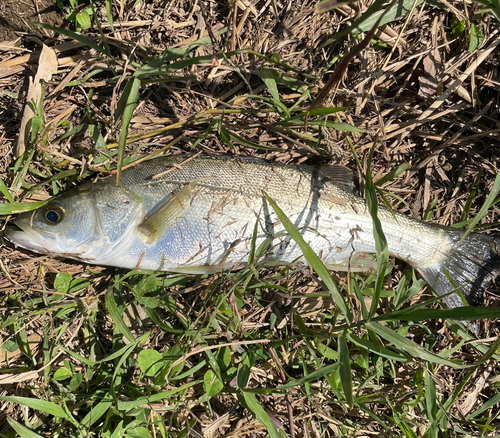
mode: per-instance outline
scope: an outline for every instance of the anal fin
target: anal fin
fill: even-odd
[[[369,253],[353,251],[349,258],[334,260],[324,264],[330,270],[335,271],[348,272],[346,271],[355,272],[368,272],[375,271],[377,267],[377,263],[375,255]]]

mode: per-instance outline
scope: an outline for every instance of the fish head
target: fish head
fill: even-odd
[[[124,188],[110,185],[86,184],[53,199],[39,209],[21,214],[13,220],[14,227],[7,228],[5,236],[8,240],[21,247],[39,253],[70,258],[91,263],[104,263],[107,259],[113,256],[117,248],[132,235],[131,231],[144,216],[142,204],[133,193]]]

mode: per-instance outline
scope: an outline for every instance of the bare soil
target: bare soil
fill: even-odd
[[[26,0],[22,1],[16,0],[3,0],[0,4],[0,42],[11,42],[22,36],[37,37],[46,38],[48,34],[41,29],[36,27],[33,23],[44,23],[59,27],[63,22],[63,16],[53,0]]]

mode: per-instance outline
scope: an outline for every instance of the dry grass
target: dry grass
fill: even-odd
[[[479,211],[497,176],[500,154],[499,23],[489,11],[479,16],[480,3],[441,2],[435,5],[408,2],[410,11],[382,26],[371,44],[350,62],[346,73],[322,106],[353,108],[329,119],[363,128],[369,133],[349,132],[304,123],[291,127],[279,126],[280,113],[248,95],[272,96],[261,78],[263,68],[274,68],[289,85],[278,84],[280,101],[289,108],[309,89],[313,97],[327,82],[335,58],[351,52],[358,42],[351,32],[335,41],[335,37],[361,16],[370,4],[359,1],[319,15],[310,0],[160,1],[122,4],[110,1],[115,24],[111,27],[103,4],[95,4],[111,57],[50,30],[21,32],[19,27],[0,34],[10,38],[0,42],[0,176],[16,201],[44,200],[77,182],[78,176],[92,170],[106,174],[115,170],[121,125],[120,101],[127,79],[152,57],[160,57],[166,49],[181,49],[204,37],[208,40],[185,54],[186,67],[142,78],[138,102],[129,126],[125,157],[196,150],[239,155],[256,155],[286,163],[318,163],[334,159],[358,171],[363,181],[371,147],[378,142],[372,169],[375,181],[406,163],[410,169],[382,186],[394,210],[445,225],[466,221]],[[263,270],[243,287],[244,273],[209,277],[179,276],[141,276],[33,255],[6,243],[0,247],[0,332],[3,347],[0,365],[0,395],[34,398],[71,406],[72,420],[62,420],[4,401],[1,416],[7,415],[44,436],[139,436],[265,436],[269,433],[247,393],[237,393],[235,380],[243,365],[249,367],[249,387],[259,390],[256,401],[286,436],[322,437],[327,436],[494,436],[499,428],[498,358],[481,361],[489,348],[496,354],[497,321],[481,321],[481,341],[460,342],[469,335],[441,320],[406,327],[399,333],[431,352],[447,354],[472,368],[460,369],[412,358],[404,350],[392,349],[408,357],[400,362],[362,349],[347,337],[355,403],[349,403],[338,368],[281,392],[275,388],[334,365],[341,354],[342,335],[334,329],[334,306],[311,272],[297,269]],[[42,41],[57,54],[58,70],[47,85],[42,107],[45,127],[27,153],[25,177],[17,180],[22,168],[13,169],[28,80],[36,74]],[[164,367],[170,378],[144,375],[136,364],[141,350],[173,355]],[[378,313],[391,310],[393,292],[408,273],[399,261],[386,282]],[[210,372],[224,376],[225,389],[212,396],[206,381]],[[496,204],[479,223],[490,232],[496,230],[499,212]],[[479,47],[469,52],[470,36],[476,24],[484,36]],[[83,34],[105,48],[95,23]],[[104,415],[95,423],[85,417],[101,401]],[[464,35],[453,35],[451,28],[454,19],[464,21]],[[232,149],[221,137],[222,128],[245,139],[232,138]],[[72,287],[61,286],[59,273],[71,273]],[[486,306],[499,306],[494,290],[485,297]],[[13,23],[11,11],[0,6],[2,20]],[[427,288],[411,304],[431,298]],[[54,378],[58,370],[68,370],[68,380]],[[164,392],[169,394],[149,402],[142,398]],[[353,312],[360,312],[360,305],[352,295]],[[198,64],[188,60],[207,55],[208,59]],[[13,435],[6,422],[0,433]],[[492,398],[497,403],[480,410]],[[122,354],[103,362],[118,350]],[[217,59],[218,54],[238,51]],[[41,22],[47,16],[38,10]],[[143,400],[132,408],[132,400]]]

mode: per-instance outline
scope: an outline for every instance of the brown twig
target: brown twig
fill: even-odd
[[[318,93],[310,106],[309,111],[319,107],[328,96],[330,92],[341,80],[347,70],[349,63],[362,51],[366,48],[371,40],[374,36],[382,19],[390,8],[391,4],[386,9],[380,16],[375,24],[362,41],[356,45],[353,49],[344,56],[323,88]]]
[[[288,413],[290,428],[290,437],[295,438],[294,421],[292,402],[290,394],[286,394],[286,401]],[[279,359],[276,353],[272,347],[270,346],[269,351],[273,359],[277,366],[283,384],[286,384],[287,380],[284,372],[279,361]]]

